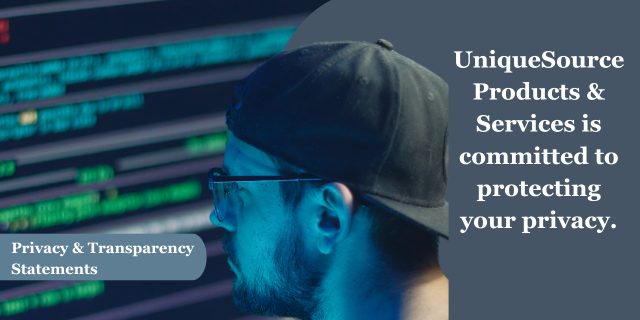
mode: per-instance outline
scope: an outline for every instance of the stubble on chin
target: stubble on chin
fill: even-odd
[[[319,287],[324,274],[316,268],[312,262],[305,258],[301,235],[294,232],[284,232],[277,242],[273,255],[266,254],[263,259],[258,259],[263,266],[256,268],[257,274],[245,275],[234,260],[236,257],[231,236],[223,240],[225,247],[240,274],[234,280],[233,295],[235,304],[244,312],[269,316],[284,316],[302,319],[308,319],[317,312],[318,303]]]

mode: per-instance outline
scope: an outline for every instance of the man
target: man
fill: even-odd
[[[438,265],[438,236],[448,238],[448,205],[445,199],[448,164],[448,87],[440,78],[423,67],[395,52],[390,42],[379,39],[375,44],[362,42],[318,43],[279,54],[263,64],[235,88],[235,99],[228,107],[227,122],[230,132],[223,168],[212,170],[209,175],[215,206],[210,218],[214,224],[227,230],[223,241],[229,264],[235,275],[233,298],[242,311],[266,315],[288,316],[303,319],[448,319],[448,281]]]

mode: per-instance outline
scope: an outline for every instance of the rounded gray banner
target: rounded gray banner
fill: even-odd
[[[201,238],[194,234],[125,235],[121,234],[0,234],[0,280],[197,280],[206,268],[206,250]]]

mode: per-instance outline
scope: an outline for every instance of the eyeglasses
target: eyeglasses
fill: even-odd
[[[296,175],[264,176],[231,176],[225,173],[222,168],[213,168],[208,172],[209,189],[213,191],[214,205],[214,211],[216,214],[217,218],[221,223],[226,217],[226,212],[230,196],[237,191],[238,187],[237,182],[259,182],[274,181],[278,182],[283,181],[313,181],[322,180],[322,179],[306,173]]]

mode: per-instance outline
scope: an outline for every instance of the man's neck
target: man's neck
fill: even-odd
[[[339,265],[334,265],[327,278],[323,281],[319,306],[312,320],[350,320],[354,319],[386,320],[391,319],[396,320],[443,320],[448,319],[448,280],[437,265],[409,281],[403,275],[383,267],[379,260],[375,263],[367,262],[366,254],[361,252],[357,255],[352,255],[350,259]]]
[[[444,320],[449,318],[449,282],[439,267],[430,270],[422,279],[418,279],[415,284],[408,289],[403,296],[401,319],[407,320],[430,319]]]

